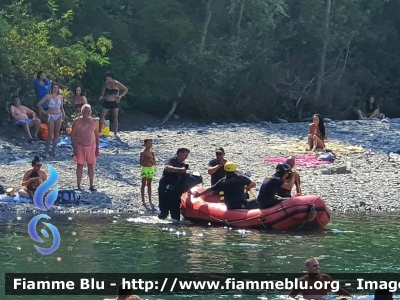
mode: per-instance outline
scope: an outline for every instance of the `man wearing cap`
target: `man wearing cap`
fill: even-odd
[[[294,184],[296,187],[296,192],[299,196],[300,195],[302,194],[300,182],[300,175],[294,170],[295,162],[295,158],[291,157],[288,157],[285,163],[289,165],[291,169],[291,173],[290,177],[295,177],[294,180]],[[278,191],[278,196],[283,197],[291,197],[291,190],[288,190],[284,188],[279,188]],[[287,178],[286,181],[289,181],[290,179],[291,178]]]
[[[277,204],[281,201],[286,199],[278,195],[278,192],[280,188],[290,191],[293,187],[295,178],[295,176],[291,176],[291,169],[289,165],[284,163],[281,163],[277,165],[275,174],[266,178],[261,186],[257,200],[258,200],[260,208],[263,209],[272,207]]]
[[[256,186],[256,183],[252,181],[247,177],[236,173],[237,170],[235,162],[226,162],[224,166],[224,171],[226,172],[226,176],[218,181],[218,182],[202,192],[194,192],[194,198],[214,192],[223,192],[224,196],[224,200],[226,205],[228,209],[249,209],[258,208],[258,204],[256,200],[246,201],[244,191],[245,189],[248,191]]]
[[[224,177],[225,177],[226,173],[224,169],[224,166],[227,161],[224,157],[225,157],[225,153],[224,148],[220,147],[216,149],[216,158],[209,161],[207,169],[208,170],[208,174],[211,175],[211,186],[215,185],[218,181]]]

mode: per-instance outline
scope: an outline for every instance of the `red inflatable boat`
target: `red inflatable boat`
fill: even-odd
[[[195,198],[190,193],[203,190],[198,187],[193,187],[191,191],[183,195],[181,205],[182,215],[189,220],[202,220],[226,225],[235,227],[258,228],[265,228],[279,230],[284,230],[306,226],[322,227],[327,225],[330,220],[330,211],[323,200],[317,195],[309,195],[293,197],[280,203],[273,207],[266,209],[254,209],[250,210],[244,209],[227,210],[226,205],[220,201],[219,195],[211,194]]]

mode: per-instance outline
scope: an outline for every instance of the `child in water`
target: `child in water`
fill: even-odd
[[[156,163],[155,156],[154,152],[151,150],[153,141],[149,138],[144,140],[144,144],[145,148],[143,150],[140,154],[141,177],[142,179],[141,190],[141,194],[142,202],[144,206],[146,205],[144,191],[145,193],[145,187],[147,186],[148,195],[149,199],[149,205],[153,206],[151,199],[152,190],[151,186],[152,180],[155,175],[155,167]]]

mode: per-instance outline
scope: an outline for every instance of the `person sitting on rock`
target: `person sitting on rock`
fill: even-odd
[[[259,193],[257,200],[261,209],[269,208],[279,203],[287,198],[282,197],[278,195],[278,191],[280,188],[288,191],[292,190],[296,177],[292,176],[292,172],[291,168],[288,164],[284,163],[279,163],[276,168],[276,173],[272,176],[267,177],[262,184]]]
[[[41,123],[39,118],[37,118],[36,113],[27,107],[22,105],[19,96],[12,96],[12,103],[13,103],[10,107],[10,112],[12,117],[15,122],[15,124],[21,126],[28,136],[29,138],[29,142],[34,141],[32,140],[37,140],[37,136],[39,131],[40,123]],[[34,128],[33,137],[30,132],[30,128]]]
[[[42,169],[41,171],[42,163],[40,160],[39,156],[35,156],[33,160],[32,161],[32,168],[29,169],[25,172],[22,183],[23,188],[19,191],[18,192],[19,196],[26,198],[33,198],[33,196],[38,186],[47,180],[47,175]]]
[[[316,149],[324,149],[325,147],[325,142],[324,142],[327,138],[326,134],[326,130],[322,116],[319,114],[315,114],[313,117],[313,123],[309,124],[308,141],[308,146],[305,151],[316,151]]]
[[[224,169],[226,173],[226,176],[218,181],[218,182],[209,188],[201,192],[195,192],[194,197],[196,198],[200,196],[209,194],[213,192],[223,192],[223,196],[227,209],[253,209],[258,208],[258,204],[257,200],[246,200],[246,196],[244,192],[245,188],[248,191],[256,186],[256,183],[244,175],[240,175],[236,173],[237,171],[236,164],[233,162],[225,162]]]
[[[382,118],[386,117],[384,115],[380,113],[380,109],[375,100],[373,96],[372,96],[366,101],[365,105],[365,109],[366,113],[365,114],[360,110],[358,110],[358,115],[360,120],[365,119]]]
[[[291,169],[291,175],[286,180],[287,183],[293,175],[295,177],[294,184],[296,187],[296,194],[301,196],[302,192],[301,193],[300,175],[294,170],[295,162],[295,158],[289,156],[285,162],[285,163],[289,165]],[[287,198],[291,197],[291,190],[288,190],[284,188],[279,188],[278,192],[278,196],[285,198]]]
[[[224,157],[225,157],[225,153],[224,148],[220,147],[216,149],[216,158],[209,161],[207,169],[208,170],[208,174],[211,175],[211,186],[215,185],[218,181],[224,177],[225,177],[226,173],[224,169],[224,166],[227,161]]]

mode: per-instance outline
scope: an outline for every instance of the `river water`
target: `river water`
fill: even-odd
[[[333,214],[330,224],[324,229],[317,230],[304,228],[288,232],[276,232],[261,230],[240,230],[223,226],[219,227],[206,225],[174,224],[167,221],[160,222],[156,216],[137,218],[121,215],[82,215],[52,215],[51,223],[58,228],[61,238],[60,248],[50,255],[42,255],[34,247],[35,242],[31,239],[27,231],[27,225],[34,215],[0,215],[0,264],[2,271],[0,275],[1,299],[98,299],[115,295],[71,296],[4,296],[4,281],[5,273],[15,272],[22,273],[79,273],[220,273],[298,273],[304,271],[304,260],[312,256],[319,258],[322,272],[333,273],[400,273],[399,239],[400,235],[400,221],[398,215],[352,214]],[[247,295],[238,293],[234,295],[181,295],[177,296],[165,295],[144,295],[144,299],[276,299],[283,296],[259,295]],[[360,299],[372,299],[371,296],[356,296]]]

